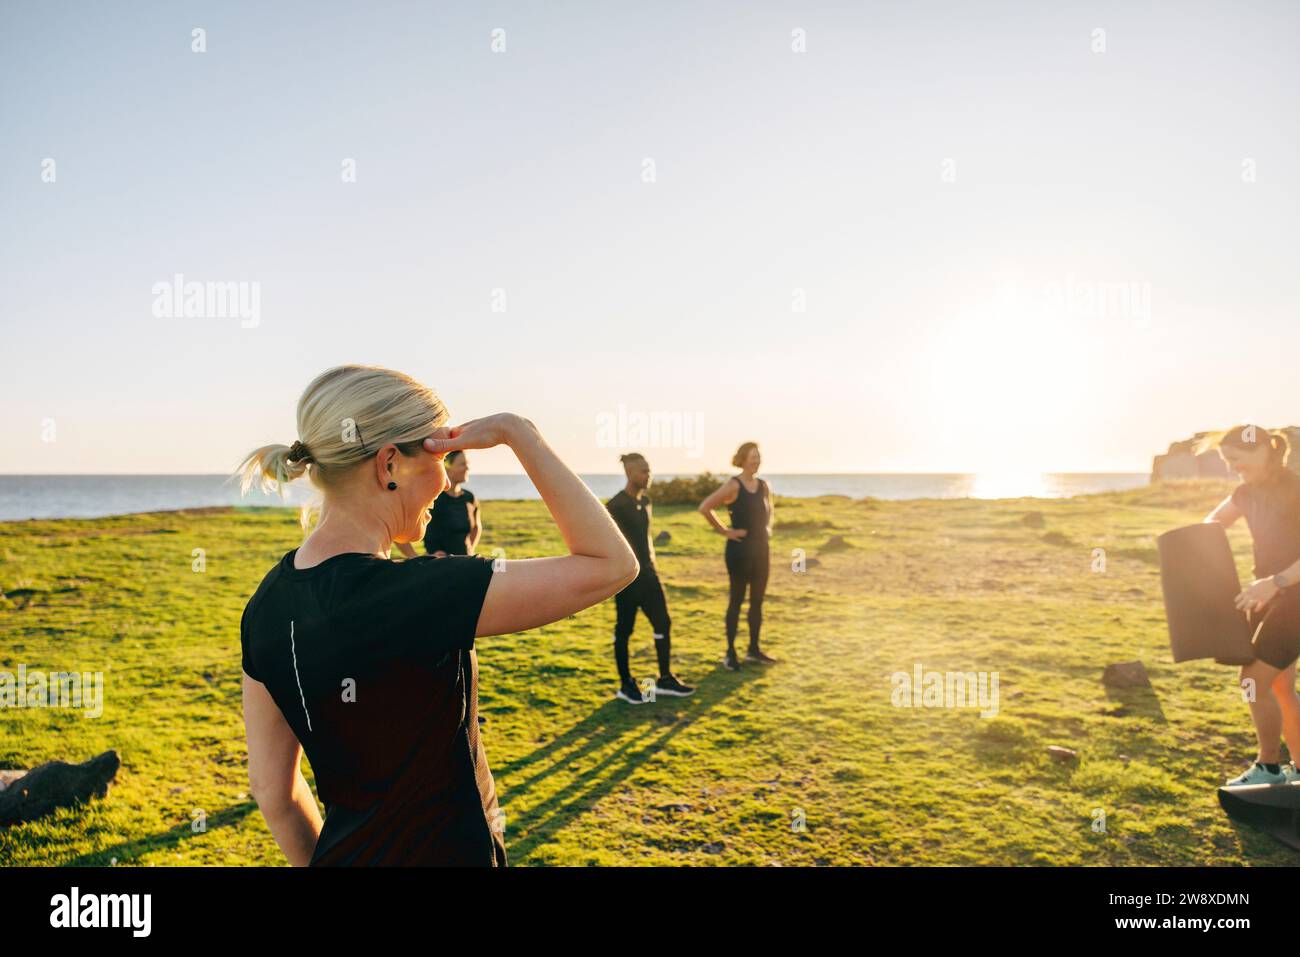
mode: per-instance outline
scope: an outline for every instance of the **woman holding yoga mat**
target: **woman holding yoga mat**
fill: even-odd
[[[747,616],[749,643],[745,660],[752,663],[772,663],[776,661],[759,648],[763,603],[769,575],[770,560],[769,547],[773,510],[770,488],[756,473],[762,461],[756,442],[746,442],[740,446],[731,463],[742,472],[729,479],[702,502],[698,509],[715,530],[727,538],[724,557],[729,579],[729,600],[725,618],[727,648],[723,663],[728,670],[738,670],[741,666],[735,651],[740,608],[748,589],[749,603]],[[730,527],[724,527],[714,514],[714,509],[728,505],[731,521]]]
[[[1229,526],[1244,516],[1253,539],[1254,579],[1238,596],[1236,603],[1256,629],[1253,638],[1256,660],[1241,669],[1242,686],[1255,692],[1247,696],[1259,743],[1258,757],[1244,773],[1226,783],[1230,786],[1285,783],[1299,779],[1295,762],[1300,756],[1300,699],[1295,690],[1296,662],[1300,652],[1300,577],[1300,476],[1286,467],[1288,444],[1284,436],[1249,424],[1232,428],[1218,439],[1219,452],[1228,467],[1239,475],[1243,481],[1205,520]],[[1280,765],[1280,736],[1285,738],[1292,761],[1286,768]]]
[[[297,406],[297,442],[252,451],[240,468],[245,492],[255,481],[274,490],[305,474],[324,495],[319,521],[302,544],[276,561],[246,605],[241,622],[243,692],[250,788],[277,843],[293,865],[506,865],[503,820],[479,731],[476,640],[549,624],[609,598],[637,577],[634,554],[603,506],[552,450],[527,418],[503,412],[447,429],[448,412],[433,390],[400,373],[366,365],[329,369],[308,386]],[[448,484],[443,457],[451,451],[499,446],[512,449],[556,521],[568,554],[500,563],[472,555],[390,561],[392,545],[420,541],[429,520],[429,507]],[[303,751],[311,762],[325,815],[323,822],[299,765]]]

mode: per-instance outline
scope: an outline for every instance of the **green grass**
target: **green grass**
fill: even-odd
[[[501,797],[512,864],[1295,864],[1295,853],[1224,818],[1214,788],[1253,755],[1253,733],[1231,669],[1208,663],[1170,663],[1153,538],[1165,529],[1198,520],[1228,489],[1206,481],[1056,501],[853,501],[840,497],[778,501],[764,644],[780,664],[731,674],[720,667],[725,589],[721,542],[688,507],[656,507],[656,527],[673,533],[658,555],[674,621],[675,668],[698,694],[635,708],[613,700],[612,601],[535,632],[483,640],[479,646],[485,741]],[[238,620],[247,597],[270,565],[299,540],[291,511],[217,509],[96,519],[0,523],[0,669],[103,671],[106,685],[102,717],[55,709],[0,710],[0,767],[29,767],[51,758],[78,761],[115,747],[124,764],[107,799],[0,832],[0,864],[284,864],[247,787],[240,696]],[[891,674],[926,670],[998,672],[1000,712],[893,707]],[[482,554],[500,546],[510,558],[558,552],[562,543],[540,502],[488,502]],[[1100,683],[1107,662],[1143,660],[1154,688],[1118,694]],[[643,618],[633,638],[633,669],[640,677],[654,674],[652,638]],[[1052,744],[1078,751],[1078,763],[1061,765],[1046,754]],[[801,574],[790,569],[796,547],[821,563]],[[1232,536],[1244,574],[1250,542],[1236,529]],[[1106,548],[1106,573],[1091,571],[1096,547]],[[195,547],[206,550],[206,572],[190,570]],[[1105,811],[1106,832],[1091,829],[1095,810]]]

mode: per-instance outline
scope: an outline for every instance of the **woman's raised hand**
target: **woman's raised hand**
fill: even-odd
[[[614,595],[636,578],[639,569],[635,555],[608,511],[576,474],[563,463],[528,419],[505,412],[444,430],[438,429],[423,445],[434,454],[463,449],[482,449],[504,444],[514,453],[552,516],[569,554],[542,558],[513,559],[494,569],[475,628],[476,637],[518,632],[558,621]]]
[[[472,420],[458,426],[436,429],[432,436],[424,440],[424,448],[436,454],[445,454],[456,450],[485,449],[504,444],[510,445],[523,428],[533,429],[531,423],[522,417],[512,413],[499,413]]]

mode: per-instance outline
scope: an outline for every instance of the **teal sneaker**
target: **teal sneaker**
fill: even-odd
[[[1226,787],[1231,787],[1268,784],[1268,785],[1289,783],[1286,775],[1280,771],[1276,774],[1268,771],[1256,760],[1243,774],[1226,782]]]

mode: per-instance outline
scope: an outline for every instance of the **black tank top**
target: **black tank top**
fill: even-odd
[[[730,512],[732,528],[748,529],[748,534],[736,544],[744,545],[767,542],[767,514],[765,496],[765,482],[760,477],[757,490],[751,493],[737,477],[738,491],[737,497],[728,507]]]

